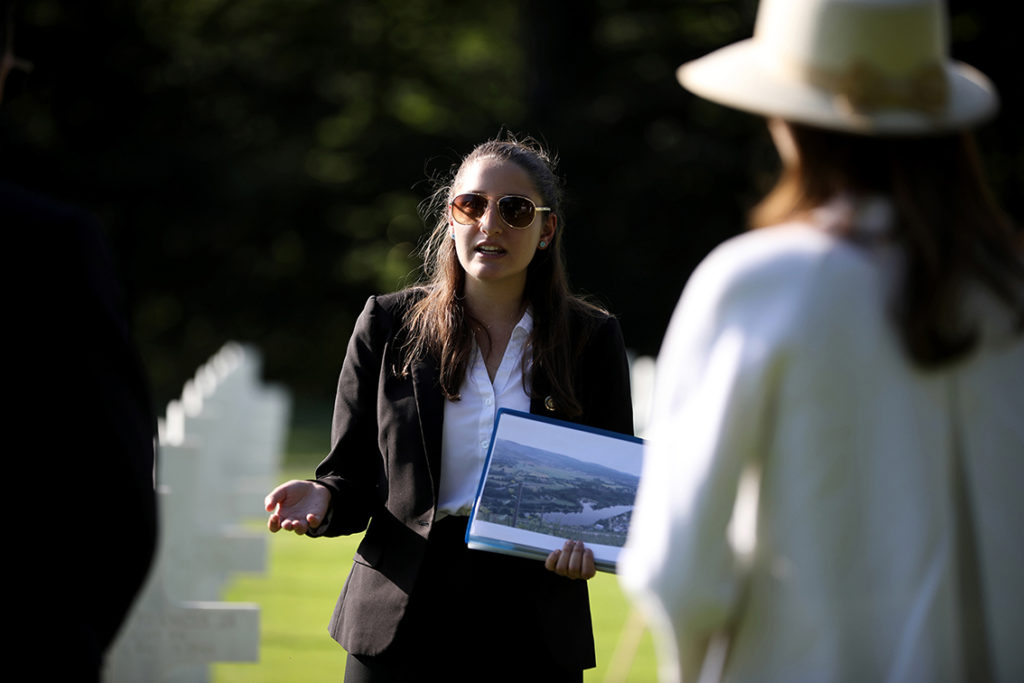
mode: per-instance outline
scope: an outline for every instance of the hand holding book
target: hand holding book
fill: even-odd
[[[596,576],[596,569],[593,552],[581,541],[566,540],[562,549],[556,549],[549,554],[545,562],[545,568],[567,578],[588,580]]]

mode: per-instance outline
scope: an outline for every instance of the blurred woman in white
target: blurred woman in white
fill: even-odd
[[[762,0],[753,37],[679,67],[679,81],[698,96],[765,117],[784,166],[778,183],[752,213],[752,230],[721,245],[706,258],[686,285],[661,350],[645,464],[631,531],[619,568],[622,584],[646,615],[656,638],[663,681],[701,675],[736,681],[1024,681],[1024,542],[1024,266],[1020,233],[997,208],[983,177],[969,129],[995,114],[999,100],[985,75],[949,58],[946,7],[938,0]],[[750,481],[751,515],[733,514],[741,483]]]

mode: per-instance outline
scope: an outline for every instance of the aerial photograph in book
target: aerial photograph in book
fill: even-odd
[[[639,477],[635,474],[505,439],[495,441],[485,485],[481,493],[476,515],[478,520],[562,538],[578,539],[591,544],[601,544],[620,547],[624,545],[634,504]]]

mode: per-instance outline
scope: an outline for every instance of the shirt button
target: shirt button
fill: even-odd
[[[493,398],[489,396],[484,398],[484,403],[487,407],[493,404]]]
[[[488,447],[489,443],[489,441],[485,440],[483,440],[480,442],[481,448],[485,449]]]

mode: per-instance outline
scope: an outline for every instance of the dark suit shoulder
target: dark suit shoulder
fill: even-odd
[[[425,296],[428,290],[424,287],[411,287],[399,291],[371,296],[367,304],[368,309],[372,306],[399,320],[403,319],[411,307]]]
[[[615,317],[611,312],[602,306],[580,298],[572,298],[570,301],[569,312],[572,317],[582,320],[599,321],[604,321]]]
[[[405,347],[409,330],[406,325],[410,312],[414,305],[424,297],[428,290],[424,287],[412,287],[395,292],[373,295],[368,298],[353,331],[352,343],[362,344],[372,349],[379,351],[388,346],[395,348]]]
[[[611,338],[621,343],[622,334],[618,319],[606,309],[580,300],[575,300],[569,308],[569,325],[571,337],[571,342],[577,356],[583,353],[593,341]]]

